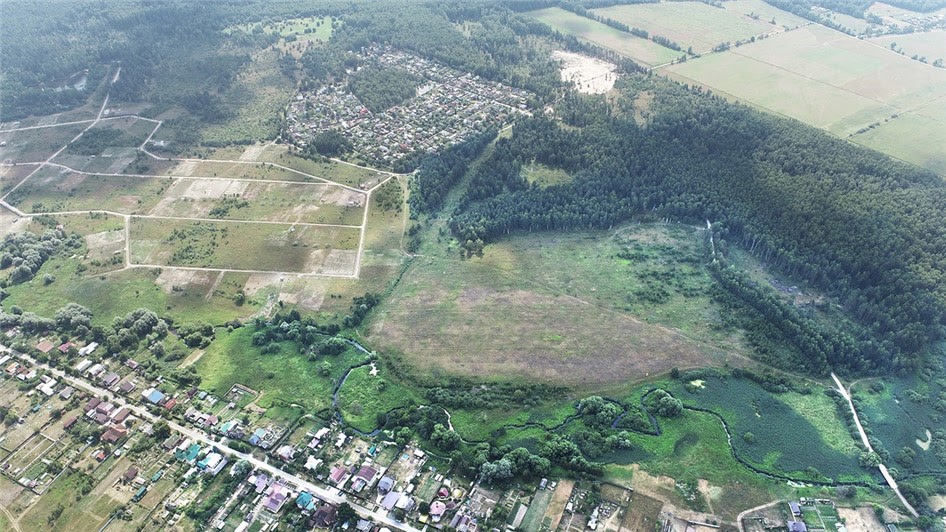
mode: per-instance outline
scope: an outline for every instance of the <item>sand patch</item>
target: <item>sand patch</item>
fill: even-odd
[[[279,274],[261,274],[257,273],[250,275],[243,288],[244,293],[250,296],[256,295],[261,289],[275,285],[283,281],[285,275]]]
[[[242,195],[248,184],[247,182],[234,181],[230,180],[196,180],[191,183],[183,193],[181,197],[189,199],[216,199],[221,197],[226,194],[231,195]]]
[[[616,70],[616,65],[591,57],[575,53],[562,51],[554,51],[551,56],[562,63],[561,74],[561,79],[566,82],[573,82],[578,92],[589,94],[602,94],[611,90],[617,77]]]
[[[931,440],[932,436],[931,432],[928,428],[925,432],[926,436],[925,442],[917,438],[915,442],[918,447],[920,447],[924,451],[928,451],[931,444]]]
[[[263,144],[261,145],[254,145],[247,147],[245,151],[240,155],[239,160],[244,161],[257,161],[262,153],[265,149],[267,145]]]
[[[119,251],[123,251],[125,239],[123,230],[108,231],[90,234],[85,237],[88,252],[87,257],[100,260],[109,257]]]
[[[212,273],[201,271],[176,269],[171,267],[164,267],[155,282],[164,289],[166,293],[173,293],[175,286],[179,289],[191,284],[204,285],[210,285],[212,282]]]
[[[704,389],[705,387],[705,381],[700,379],[699,379],[688,382],[690,385],[700,389]]]
[[[361,193],[343,188],[339,187],[331,187],[322,195],[320,203],[329,203],[342,206],[360,206],[364,204],[365,195]]]
[[[838,507],[837,510],[840,517],[845,521],[846,527],[849,532],[870,532],[884,529],[884,525],[877,518],[874,512],[871,508],[864,507],[851,509]]]
[[[198,165],[198,161],[183,161],[169,171],[169,175],[182,176],[191,176]]]

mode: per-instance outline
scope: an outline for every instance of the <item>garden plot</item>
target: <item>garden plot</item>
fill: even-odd
[[[132,263],[153,266],[181,266],[203,268],[324,274],[327,261],[334,250],[357,251],[360,231],[356,228],[309,226],[294,226],[286,224],[261,224],[249,222],[221,222],[149,219],[136,217],[130,222]],[[354,257],[352,257],[350,273],[354,271]]]
[[[68,125],[16,131],[8,130],[0,131],[0,161],[9,161],[15,163],[45,161],[84,130],[88,124],[74,124]]]
[[[18,188],[7,198],[8,202],[24,211],[32,213],[105,210],[122,213],[139,214],[146,212],[155,204],[171,184],[171,180],[163,178],[121,177],[82,174],[52,167],[44,167]]]

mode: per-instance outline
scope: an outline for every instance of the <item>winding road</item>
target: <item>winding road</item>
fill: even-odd
[[[859,418],[858,414],[853,404],[851,396],[838,377],[832,371],[831,376],[837,386],[838,390],[847,401],[857,428],[861,438],[862,442],[869,452],[874,452],[869,440]],[[886,466],[881,463],[878,467],[883,477],[905,507],[914,517],[920,516],[915,509],[905,498],[900,491],[896,481],[890,474]]]

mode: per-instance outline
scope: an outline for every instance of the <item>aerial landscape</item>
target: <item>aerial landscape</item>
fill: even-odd
[[[946,0],[166,0],[0,0],[0,531],[460,531],[584,532],[946,531]]]

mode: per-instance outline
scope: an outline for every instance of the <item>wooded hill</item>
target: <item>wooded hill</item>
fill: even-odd
[[[625,109],[614,111],[602,101],[578,97],[566,101],[561,116],[581,129],[564,128],[556,121],[538,117],[518,123],[511,138],[500,140],[489,158],[474,173],[469,190],[449,223],[461,245],[474,249],[509,232],[606,228],[646,212],[702,225],[711,220],[724,251],[728,242],[738,243],[781,270],[837,295],[848,313],[864,328],[860,333],[804,330],[807,325],[776,305],[761,309],[809,359],[803,369],[820,375],[827,371],[876,372],[915,367],[931,342],[942,337],[946,317],[946,229],[941,222],[946,202],[946,186],[938,176],[848,143],[799,122],[774,117],[668,81],[637,76],[620,83],[625,108],[644,89],[656,95],[651,106],[652,120],[642,128]],[[574,182],[545,188],[530,186],[518,170],[532,160],[575,174]],[[727,277],[727,285],[739,293],[742,280]]]

